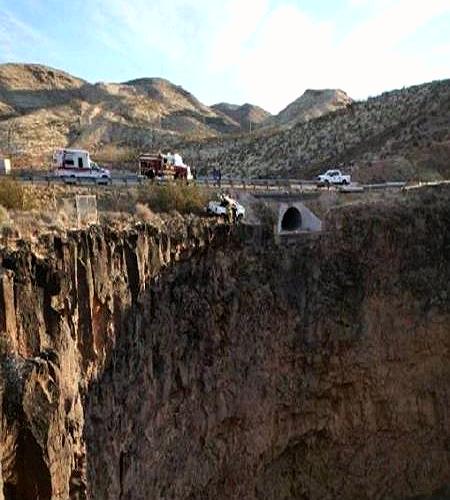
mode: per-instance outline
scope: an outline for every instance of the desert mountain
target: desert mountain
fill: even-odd
[[[274,117],[265,118],[266,112],[255,106],[220,104],[209,108],[184,89],[160,78],[144,78],[121,83],[90,83],[58,70],[38,65],[0,64],[0,154],[13,154],[16,166],[21,159],[25,165],[42,165],[55,147],[66,146],[88,148],[99,161],[120,164],[135,157],[139,151],[153,149],[178,150],[202,172],[216,165],[231,175],[249,177],[307,177],[326,167],[338,165],[352,170],[355,179],[372,180],[446,177],[450,175],[450,80],[438,81],[392,91],[362,102],[353,102],[344,92],[337,90],[308,91]],[[247,134],[249,121],[261,124],[252,134]]]
[[[304,122],[321,116],[334,111],[345,108],[351,104],[352,100],[344,91],[337,89],[328,89],[316,90],[308,89],[299,97],[276,115],[268,119],[264,124],[272,126],[292,126],[300,122]]]
[[[250,130],[250,125],[257,127],[267,119],[271,114],[258,106],[247,103],[243,105],[238,105],[226,103],[219,103],[210,107],[217,112],[225,114],[240,126],[244,132]]]
[[[345,102],[345,94],[333,91],[309,91],[275,118],[260,107],[251,104],[237,105],[223,103],[208,107],[183,88],[161,78],[142,78],[120,83],[99,83],[93,84],[62,71],[44,66],[31,64],[1,64],[0,69],[0,153],[22,158],[24,163],[41,164],[55,147],[67,146],[88,148],[100,160],[117,162],[136,155],[137,151],[144,149],[167,148],[185,140],[198,140],[219,138],[230,133],[244,133],[268,123],[274,128],[335,110]]]
[[[39,65],[5,64],[0,66],[0,150],[39,159],[45,156],[55,147],[67,145],[85,147],[95,151],[108,151],[113,158],[119,155],[129,147],[149,147],[170,143],[177,134],[194,138],[211,137],[240,130],[240,126],[229,117],[202,104],[191,94],[182,88],[160,78],[145,78],[122,83],[103,83],[91,84],[61,71]]]
[[[208,170],[214,166],[220,166],[224,172],[237,177],[282,177],[307,178],[323,169],[338,165],[352,172],[356,180],[371,181],[435,178],[450,177],[450,80],[443,80],[392,91],[364,101],[350,103],[334,111],[307,121],[300,121],[289,127],[274,129],[262,129],[251,135],[243,135],[239,138],[210,139],[199,143],[183,144],[183,148],[203,169]]]

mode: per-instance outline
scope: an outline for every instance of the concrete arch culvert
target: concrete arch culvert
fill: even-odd
[[[289,207],[284,213],[281,222],[281,231],[296,231],[301,229],[302,223],[302,217],[300,211],[295,207]]]

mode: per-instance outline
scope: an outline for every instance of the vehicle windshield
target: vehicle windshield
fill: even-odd
[[[90,164],[92,170],[100,170],[100,168],[96,163],[91,161]]]

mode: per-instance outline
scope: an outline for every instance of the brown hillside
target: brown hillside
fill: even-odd
[[[344,108],[281,130],[262,130],[252,136],[242,136],[238,138],[223,138],[182,145],[205,171],[217,165],[230,175],[249,177],[294,177],[307,178],[320,172],[323,168],[338,165],[352,172],[355,180],[372,180],[376,181],[408,179],[450,178],[450,80],[443,80],[385,93],[362,102],[356,102]]]
[[[223,114],[219,114],[201,103],[193,96],[182,88],[162,79],[140,79],[121,84],[109,83],[91,84],[60,71],[38,65],[6,64],[0,66],[0,149],[3,153],[24,158],[37,163],[44,161],[55,147],[66,146],[84,147],[98,153],[112,145],[120,152],[131,148],[156,147],[160,144],[169,144],[178,133],[193,138],[213,137],[226,132],[237,132],[240,126]]]
[[[276,116],[263,120],[266,112],[253,105],[237,106],[224,103],[208,108],[181,87],[161,78],[144,78],[123,83],[90,83],[57,70],[38,65],[0,64],[0,154],[12,156],[15,165],[45,165],[53,149],[62,146],[84,147],[90,150],[98,161],[122,165],[125,160],[134,160],[139,151],[152,149],[179,150],[193,164],[205,172],[214,166],[221,166],[225,174],[249,177],[310,177],[327,167],[337,165],[352,172],[355,180],[382,180],[442,178],[450,177],[450,79],[392,91],[362,102],[353,102],[344,92],[335,90],[308,91]],[[249,122],[266,124],[248,134]]]
[[[279,113],[266,121],[266,125],[275,126],[292,126],[300,122],[304,122],[314,118],[317,118],[331,112],[345,108],[351,104],[352,100],[344,91],[337,89],[330,89],[316,90],[308,89],[297,99],[291,103]]]
[[[213,109],[226,115],[236,122],[245,131],[249,131],[251,123],[252,128],[257,127],[272,115],[260,107],[247,103],[241,106],[227,103],[220,103],[212,106]]]

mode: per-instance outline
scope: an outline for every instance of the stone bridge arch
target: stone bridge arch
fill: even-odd
[[[276,231],[278,235],[286,235],[307,232],[316,232],[322,230],[322,221],[310,210],[301,202],[286,202],[278,204],[278,221]]]
[[[296,206],[291,206],[282,214],[281,221],[281,231],[296,231],[301,229],[302,223],[302,218],[301,213]]]

